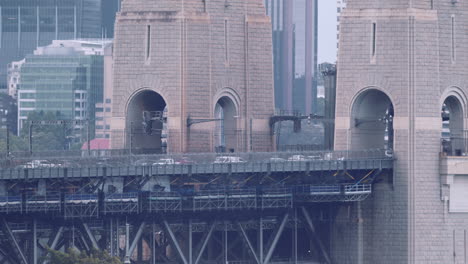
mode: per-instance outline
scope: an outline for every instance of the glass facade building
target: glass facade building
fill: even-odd
[[[104,72],[103,65],[103,56],[99,55],[85,55],[76,53],[76,54],[32,55],[28,55],[21,69],[21,88],[18,92],[18,131],[20,131],[30,112],[37,111],[59,113],[61,118],[67,120],[95,120],[95,103],[103,103],[103,76]],[[85,125],[78,125],[75,127],[74,138],[83,140]]]
[[[26,55],[31,54],[38,47],[49,45],[54,40],[78,39],[81,38],[101,38],[105,35],[109,37],[113,37],[113,26],[115,19],[115,13],[119,7],[119,0],[0,0],[0,89],[7,89],[7,64],[16,61],[23,59]]]
[[[318,32],[317,23],[318,15],[317,0],[265,0],[265,4],[267,15],[271,17],[273,34],[273,47],[275,90],[275,108],[290,111],[298,111],[305,114],[316,113],[317,89],[317,42]]]

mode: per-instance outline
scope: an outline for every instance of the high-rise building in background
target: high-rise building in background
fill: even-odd
[[[339,48],[339,44],[340,26],[340,20],[342,11],[346,8],[347,2],[347,0],[337,0],[337,34],[336,32],[337,39],[337,48]]]
[[[317,25],[318,11],[317,0],[264,0],[267,14],[271,17],[273,32],[273,44],[275,91],[275,105],[277,109],[289,110],[296,110],[305,114],[316,113],[317,107],[317,47],[318,29]]]
[[[9,132],[16,133],[16,120],[17,108],[16,101],[12,97],[7,94],[3,93],[0,93],[0,130],[2,134],[5,129],[7,129],[11,131]]]
[[[113,45],[106,45],[104,48],[104,62],[103,83],[103,102],[96,102],[95,120],[95,138],[103,138],[110,139],[111,128],[112,108],[113,84]]]
[[[26,55],[31,54],[38,47],[49,45],[54,40],[63,39],[96,38],[113,37],[113,26],[115,18],[115,13],[118,9],[120,5],[118,0],[0,0],[0,91],[6,91],[7,87],[7,64],[12,62],[22,60]]]
[[[89,126],[93,127],[97,109],[95,107],[97,103],[103,103],[104,63],[104,49],[111,44],[111,40],[104,40],[98,39],[93,41],[69,40],[65,41],[57,40],[48,46],[38,48],[33,55],[27,55],[20,71],[21,87],[18,91],[18,132],[23,126],[25,121],[31,112],[50,112],[58,114],[61,120],[90,120]],[[74,126],[72,136],[75,142],[83,141],[86,134],[86,121]],[[93,128],[91,137],[95,136]]]

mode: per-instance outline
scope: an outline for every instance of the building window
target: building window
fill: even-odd
[[[456,48],[455,43],[455,17],[456,16],[452,15],[451,20],[451,54],[452,62],[455,62]]]
[[[376,53],[376,23],[372,23],[372,40],[371,53],[372,57],[374,57]]]
[[[111,99],[107,99],[106,98],[105,103],[111,103]]]
[[[228,20],[225,20],[224,27],[224,39],[225,57],[225,62],[228,62],[229,60],[229,44],[228,39],[229,35],[228,28]]]
[[[106,113],[107,112],[111,112],[111,109],[109,108],[105,108]]]
[[[146,41],[147,39],[146,48],[146,59],[147,61],[150,57],[151,49],[151,26],[149,25],[147,25],[147,36]]]

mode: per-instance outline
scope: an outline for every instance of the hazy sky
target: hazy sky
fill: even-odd
[[[326,62],[330,62],[332,63],[336,62],[336,28],[337,24],[336,19],[336,11],[337,7],[336,0],[318,0],[319,9],[318,24],[318,63]]]

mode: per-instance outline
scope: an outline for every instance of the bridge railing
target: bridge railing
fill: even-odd
[[[443,138],[441,140],[441,148],[440,150],[443,155],[450,156],[468,156],[468,131],[464,131],[460,134],[456,134],[449,137]]]
[[[158,154],[132,155],[128,154],[125,150],[114,150],[103,152],[96,156],[80,155],[79,152],[56,152],[52,153],[46,152],[41,155],[37,153],[33,156],[18,156],[12,155],[4,159],[0,159],[1,168],[37,169],[38,168],[72,168],[97,167],[149,166],[181,165],[202,164],[232,164],[255,163],[278,163],[292,161],[345,160],[363,160],[386,159],[392,159],[384,149],[372,149],[371,150],[349,151],[307,151],[285,152],[233,153],[225,153],[221,154],[213,153]]]
[[[295,185],[273,186],[261,186],[242,188],[226,188],[214,190],[176,189],[166,192],[151,192],[147,191],[114,193],[63,193],[52,191],[42,194],[30,192],[17,196],[0,196],[0,215],[5,214],[33,214],[62,216],[66,218],[98,218],[102,216],[119,214],[124,215],[169,213],[219,211],[264,210],[293,208],[295,204],[325,202],[345,202],[362,201],[372,194],[372,184],[337,184],[333,185]]]

